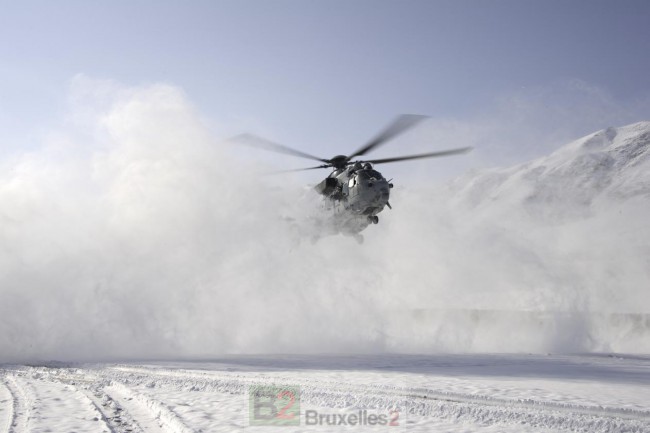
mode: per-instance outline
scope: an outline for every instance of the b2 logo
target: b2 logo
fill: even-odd
[[[251,385],[249,388],[249,422],[251,426],[259,426],[263,425],[268,426],[296,426],[300,425],[300,403],[299,388],[296,386],[270,385]]]

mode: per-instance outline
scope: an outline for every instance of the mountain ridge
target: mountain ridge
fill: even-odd
[[[489,169],[467,174],[449,184],[448,189],[455,197],[454,206],[474,210],[493,206],[496,201],[510,212],[517,208],[522,208],[533,217],[547,220],[554,218],[561,220],[577,216],[586,217],[592,215],[599,206],[636,198],[650,199],[650,121],[644,121],[617,128],[611,127],[592,133],[567,144],[548,155],[510,167]]]

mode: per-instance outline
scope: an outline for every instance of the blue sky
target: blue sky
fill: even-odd
[[[398,113],[421,113],[470,125],[497,112],[508,119],[513,109],[503,109],[504,101],[525,100],[543,110],[535,115],[545,117],[543,107],[560,106],[575,113],[594,105],[590,96],[573,86],[566,92],[566,83],[577,83],[604,105],[598,116],[563,122],[580,125],[566,135],[589,132],[614,123],[649,119],[650,71],[650,2],[589,0],[447,1],[140,1],[42,1],[4,2],[0,16],[0,122],[2,147],[31,147],[41,134],[56,126],[65,113],[70,80],[77,74],[134,85],[165,81],[183,89],[219,135],[248,131],[270,135],[273,139],[327,156],[356,148]],[[550,123],[547,128],[559,130],[560,126]]]

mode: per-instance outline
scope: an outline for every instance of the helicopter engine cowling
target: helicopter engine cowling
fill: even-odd
[[[315,190],[320,194],[327,196],[331,195],[338,189],[339,183],[337,179],[332,177],[328,177],[315,186]]]

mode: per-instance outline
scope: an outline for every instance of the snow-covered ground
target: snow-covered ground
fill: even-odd
[[[130,363],[27,366],[3,366],[0,370],[0,431],[5,432],[210,432],[243,430],[256,431],[375,431],[526,432],[578,431],[591,432],[650,432],[650,356],[626,355],[468,355],[336,355],[227,357],[212,361],[190,362],[134,362]],[[300,426],[253,426],[250,420],[250,386],[270,384],[299,387]],[[304,415],[308,413],[328,416],[329,425],[309,425]],[[377,419],[395,419],[397,426],[367,425],[371,414]],[[331,425],[344,419],[349,425]]]

